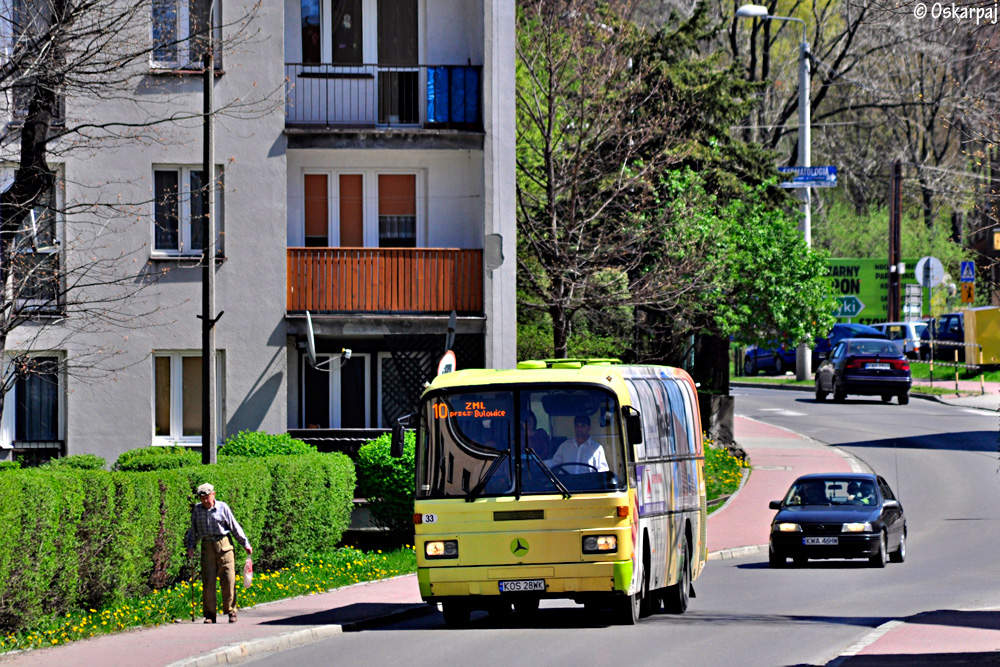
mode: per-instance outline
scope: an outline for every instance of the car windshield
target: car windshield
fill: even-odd
[[[900,350],[893,342],[874,340],[855,340],[848,343],[847,354],[873,356],[898,356]]]
[[[422,498],[497,496],[524,494],[598,492],[625,489],[625,451],[616,397],[612,393],[597,389],[546,385],[544,389],[534,387],[519,389],[472,388],[433,394],[423,402],[417,453],[417,496]]]
[[[873,481],[865,479],[839,479],[835,478],[823,479],[813,478],[795,481],[784,500],[785,506],[826,505],[843,505],[864,506],[876,504],[875,486]]]

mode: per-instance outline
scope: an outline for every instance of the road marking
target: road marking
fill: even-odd
[[[806,416],[806,414],[804,413],[788,410],[780,408],[769,408],[767,409],[761,409],[760,412],[770,412],[777,416],[793,417]]]
[[[886,622],[870,631],[840,654],[837,658],[827,663],[827,667],[837,667],[847,660],[847,659],[856,655],[862,650],[876,641],[885,634],[895,628],[905,623],[899,619]]]

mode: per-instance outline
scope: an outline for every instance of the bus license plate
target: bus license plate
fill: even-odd
[[[510,592],[545,591],[545,583],[544,579],[537,579],[533,580],[523,580],[499,581],[499,592]]]
[[[838,537],[806,537],[802,539],[804,545],[838,545]]]

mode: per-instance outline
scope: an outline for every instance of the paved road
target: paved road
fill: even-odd
[[[260,659],[267,665],[296,665],[317,663],[435,665],[473,661],[483,665],[531,664],[560,665],[608,663],[706,665],[766,665],[825,664],[881,623],[926,611],[1000,606],[1000,586],[995,586],[995,551],[1000,529],[1000,479],[997,456],[998,415],[915,399],[907,407],[850,399],[846,404],[816,403],[808,393],[738,389],[737,413],[787,428],[847,450],[886,477],[901,496],[910,526],[907,563],[878,570],[867,568],[865,562],[817,562],[805,568],[770,570],[764,554],[710,563],[696,587],[698,596],[684,617],[656,616],[630,628],[610,626],[604,617],[564,603],[545,603],[534,627],[513,628],[495,624],[486,615],[476,616],[470,630],[444,630],[440,615],[432,615],[374,630],[343,634],[331,640]]]

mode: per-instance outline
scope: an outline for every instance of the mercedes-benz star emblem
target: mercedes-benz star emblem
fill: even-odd
[[[512,553],[516,556],[522,556],[527,554],[529,549],[528,543],[524,540],[520,538],[517,538],[511,542],[510,548]]]

